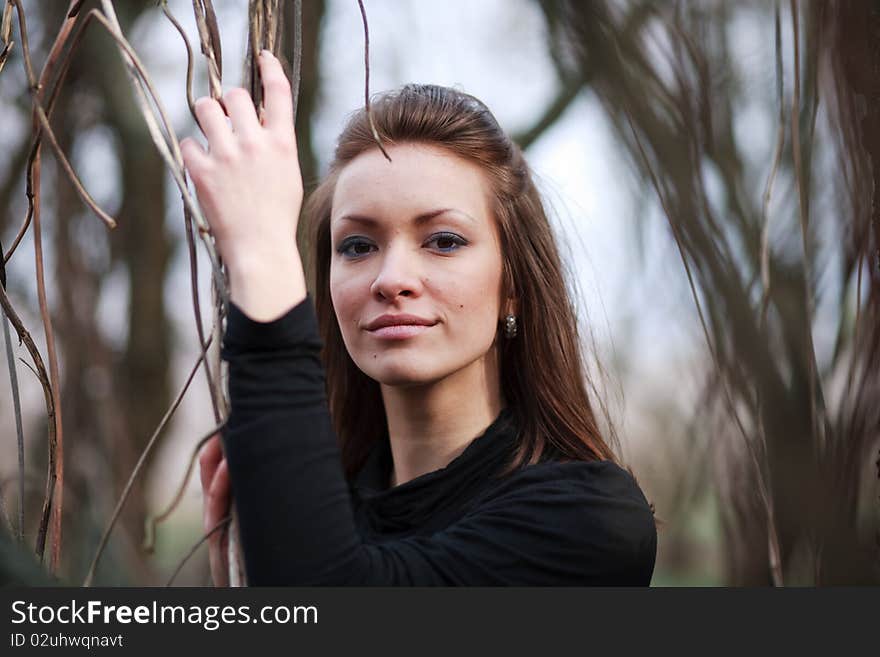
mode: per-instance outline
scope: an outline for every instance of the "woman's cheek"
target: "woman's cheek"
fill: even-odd
[[[338,277],[335,281],[331,279],[331,296],[339,325],[347,344],[358,338],[359,321],[369,319],[361,317],[361,308],[364,302],[369,299],[369,289],[364,290],[358,281],[350,277]]]

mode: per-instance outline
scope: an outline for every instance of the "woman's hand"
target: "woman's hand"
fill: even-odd
[[[219,434],[215,434],[204,446],[199,457],[201,483],[203,494],[203,523],[205,533],[210,532],[230,513],[231,487],[227,462],[222,452],[222,448]],[[208,539],[209,560],[211,573],[215,586],[220,587],[229,586],[228,547],[228,538],[229,524],[213,532]]]
[[[258,57],[264,92],[263,116],[259,119],[248,91],[240,88],[228,90],[223,99],[229,122],[220,103],[210,98],[200,98],[195,105],[196,115],[208,142],[207,151],[190,137],[180,142],[183,159],[195,185],[200,205],[211,228],[218,249],[228,268],[231,298],[251,318],[261,321],[273,320],[306,297],[306,287],[295,239],[297,223],[303,200],[303,189],[294,130],[290,84],[278,60],[266,50]]]

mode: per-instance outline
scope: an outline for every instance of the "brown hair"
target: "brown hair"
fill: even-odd
[[[488,108],[473,96],[442,86],[412,84],[381,95],[370,104],[378,137],[386,144],[419,143],[432,145],[482,167],[492,185],[494,208],[503,256],[502,296],[518,298],[518,333],[514,339],[498,338],[501,389],[519,428],[518,447],[506,471],[551,457],[574,460],[615,460],[614,454],[601,436],[587,391],[586,370],[581,352],[576,315],[565,285],[557,247],[539,193],[519,147],[505,134]],[[354,477],[374,443],[387,433],[387,423],[379,385],[356,366],[346,350],[332,305],[329,284],[331,253],[330,224],[332,199],[339,172],[359,154],[378,147],[365,110],[354,113],[340,136],[329,174],[308,198],[304,211],[305,228],[309,230],[310,245],[305,250],[321,335],[329,405],[339,440],[346,477]]]

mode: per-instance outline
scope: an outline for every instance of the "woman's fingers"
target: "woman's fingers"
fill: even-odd
[[[193,176],[197,176],[199,172],[203,172],[209,160],[208,152],[193,138],[188,137],[180,141],[180,148],[185,167]]]
[[[207,516],[206,520],[209,525],[205,530],[210,530],[227,515],[229,508],[231,490],[228,466],[225,458],[220,461],[215,471],[209,489],[207,503]]]
[[[203,494],[207,495],[217,467],[223,458],[222,447],[219,433],[211,437],[202,448],[199,456],[200,472],[200,477]]]
[[[205,533],[215,530],[208,539],[209,562],[213,580],[216,586],[228,586],[228,568],[226,556],[227,543],[226,539],[228,528],[215,529],[220,521],[228,514],[231,495],[231,487],[227,462],[222,453],[222,448],[219,434],[215,434],[204,446],[199,458],[200,462],[201,480],[204,496],[203,506],[204,510],[203,524]]]
[[[195,110],[200,126],[208,141],[209,148],[212,153],[227,151],[231,148],[233,136],[224,112],[219,103],[214,99],[207,97],[201,97],[195,103]]]
[[[293,113],[290,83],[278,59],[268,51],[264,50],[260,53],[259,61],[264,97],[264,126],[270,130],[293,130]]]
[[[289,83],[277,59],[263,55],[259,59],[264,85],[264,122],[261,127],[249,96],[244,90],[231,90],[224,95],[222,103],[209,99],[200,99],[195,106],[196,116],[208,140],[208,153],[200,152],[193,144],[186,147],[187,161],[200,205],[213,235],[218,252],[229,267],[232,299],[253,317],[264,317],[276,311],[278,306],[294,301],[292,293],[301,294],[301,267],[291,235],[295,235],[303,197],[302,181],[296,148]],[[203,466],[206,486],[210,487],[217,458],[206,459]],[[248,274],[249,263],[263,261],[270,265]],[[263,275],[276,281],[271,283],[253,280]]]
[[[234,133],[243,137],[251,137],[261,129],[250,94],[244,88],[234,88],[227,91],[224,97],[225,106],[229,116]]]

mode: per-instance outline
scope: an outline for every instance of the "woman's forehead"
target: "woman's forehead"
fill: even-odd
[[[433,146],[405,144],[387,148],[392,161],[388,162],[377,148],[363,153],[354,159],[341,170],[335,186],[331,218],[334,223],[352,217],[364,217],[380,221],[397,216],[417,218],[446,209],[454,211],[473,221],[481,222],[488,218],[488,188],[486,177],[477,165]]]

